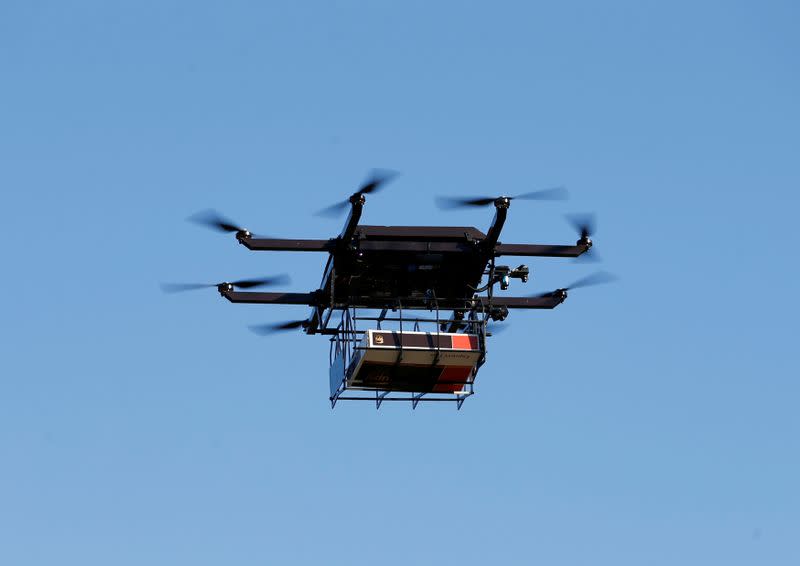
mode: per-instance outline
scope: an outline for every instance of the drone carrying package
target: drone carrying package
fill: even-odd
[[[393,391],[449,393],[461,392],[473,381],[482,353],[478,336],[473,334],[387,331],[379,330],[367,330],[354,354],[345,376],[347,389]]]

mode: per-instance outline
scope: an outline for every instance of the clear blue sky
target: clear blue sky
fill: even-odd
[[[5,2],[0,7],[0,167],[2,257],[0,351],[0,563],[9,565],[340,564],[788,565],[800,563],[800,475],[797,361],[797,230],[800,140],[799,10],[795,2],[127,2]],[[311,216],[319,206],[348,196],[371,166],[403,172],[386,192],[369,199],[364,221],[375,224],[464,224],[487,228],[492,211],[440,212],[432,196],[515,193],[564,183],[573,201],[513,206],[504,241],[570,243],[576,239],[562,214],[594,210],[600,219],[595,244],[620,283],[578,291],[552,312],[512,313],[511,329],[494,339],[474,397],[463,407],[341,405],[331,412],[327,399],[327,341],[297,333],[266,340],[247,332],[247,325],[304,316],[306,309],[230,305],[212,291],[170,297],[159,292],[158,281],[209,281],[290,271],[297,292],[315,287],[325,260],[321,255],[255,254],[227,238],[183,222],[194,211],[215,206],[260,234],[320,238],[336,234],[340,222]],[[525,292],[550,289],[590,272],[594,268],[553,259],[529,262],[535,273]]]

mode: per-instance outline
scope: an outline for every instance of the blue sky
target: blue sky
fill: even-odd
[[[796,233],[799,140],[798,7],[793,2],[225,2],[6,2],[0,5],[0,181],[3,207],[0,349],[0,563],[17,565],[240,564],[798,564],[800,521],[796,340]],[[229,305],[212,291],[171,297],[158,291],[159,281],[211,281],[289,271],[298,292],[315,287],[325,261],[320,255],[258,254],[183,220],[197,210],[215,206],[259,234],[323,239],[339,231],[340,222],[311,216],[315,209],[349,195],[372,166],[403,172],[387,191],[368,199],[365,223],[488,225],[492,211],[442,212],[433,205],[434,195],[512,194],[565,183],[574,197],[567,203],[514,203],[503,241],[571,244],[575,237],[562,215],[592,210],[598,214],[597,248],[619,283],[577,291],[553,312],[512,313],[509,330],[494,338],[474,396],[463,407],[342,405],[331,411],[327,401],[327,342],[297,333],[264,340],[245,327],[305,315],[305,308]],[[521,291],[547,290],[583,276],[595,268],[548,258],[529,262],[535,276]]]

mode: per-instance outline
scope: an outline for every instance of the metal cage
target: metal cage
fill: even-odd
[[[343,309],[340,321],[330,339],[329,361],[330,399],[332,408],[339,401],[374,401],[378,410],[384,401],[408,401],[414,410],[420,402],[453,402],[459,410],[467,398],[474,394],[475,378],[486,357],[486,326],[489,315],[472,311],[463,320],[443,319],[434,298],[431,310],[427,313],[403,308],[400,301],[394,309],[384,308],[376,315],[369,309],[358,310],[354,307]],[[354,373],[361,369],[366,353],[377,350],[366,338],[376,339],[386,335],[390,332],[394,343],[388,352],[380,352],[381,357],[394,356],[390,363],[383,363],[386,380],[385,385],[373,384],[367,387],[353,385]],[[470,360],[474,356],[474,363],[470,363],[468,372],[457,379],[442,378],[445,358],[457,351],[452,345],[453,337],[459,335],[474,338],[475,347],[469,347]],[[418,363],[407,365],[409,356],[431,358],[427,371]],[[409,373],[408,367],[413,368],[413,374],[424,379],[404,379],[400,375]],[[409,348],[406,343],[421,340],[426,343],[423,347]],[[449,325],[455,325],[456,332],[443,332]]]

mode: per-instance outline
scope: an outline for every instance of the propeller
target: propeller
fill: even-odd
[[[280,323],[273,323],[258,325],[253,325],[249,326],[250,330],[256,334],[263,336],[267,336],[278,332],[291,330],[303,327],[308,323],[306,319],[300,320],[288,321]]]
[[[167,293],[172,293],[188,291],[214,287],[230,286],[231,288],[248,289],[263,286],[271,286],[288,284],[290,280],[289,276],[285,274],[275,276],[257,279],[246,279],[230,282],[225,282],[216,284],[198,283],[161,283],[162,290]]]
[[[574,214],[566,215],[567,219],[570,223],[580,235],[581,240],[589,239],[596,230],[596,218],[594,214],[588,213],[582,214]]]
[[[395,171],[385,170],[376,169],[371,171],[370,175],[367,179],[351,197],[343,201],[334,204],[319,211],[315,214],[319,216],[330,216],[328,217],[338,216],[350,205],[353,199],[357,199],[366,194],[377,192],[382,189],[384,185],[399,174]]]
[[[540,298],[558,296],[566,298],[567,291],[573,290],[579,288],[592,286],[609,283],[618,280],[618,277],[608,272],[600,271],[582,278],[574,282],[569,286],[553,291],[530,296],[534,298]]]
[[[579,234],[580,238],[576,243],[578,245],[589,245],[589,249],[578,257],[575,261],[583,263],[600,261],[600,257],[592,246],[591,236],[596,232],[596,218],[594,214],[588,213],[582,214],[574,214],[566,215],[567,220]]]
[[[246,229],[238,225],[233,221],[225,217],[215,210],[208,209],[194,214],[186,219],[189,221],[221,232],[234,232],[249,236],[250,232]]]
[[[519,199],[520,200],[565,200],[569,197],[566,187],[560,186],[558,187],[550,188],[521,194],[513,196],[465,198],[453,197],[438,197],[436,200],[439,207],[445,209],[485,206],[492,204],[500,198],[505,198],[509,200]]]

